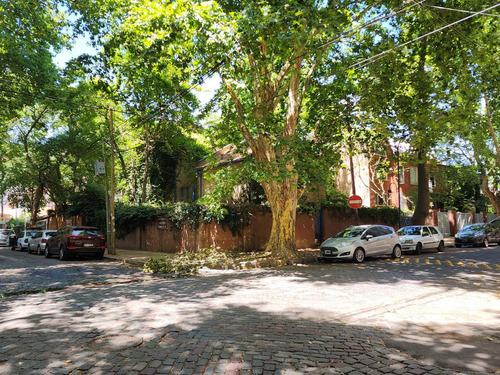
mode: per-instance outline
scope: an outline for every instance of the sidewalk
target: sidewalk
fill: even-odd
[[[128,265],[141,267],[151,258],[157,258],[167,256],[172,256],[176,253],[170,253],[153,251],[133,250],[120,249],[116,249],[116,254],[109,254],[107,251],[104,256],[108,260],[119,261],[123,263]]]
[[[105,256],[106,259],[111,260],[120,261],[125,264],[133,264],[142,265],[146,263],[149,258],[156,257],[173,256],[178,253],[172,253],[153,251],[136,250],[116,249],[116,254],[110,254],[106,253]],[[445,237],[445,247],[454,247],[454,237]],[[319,251],[319,247],[318,249],[313,249]]]

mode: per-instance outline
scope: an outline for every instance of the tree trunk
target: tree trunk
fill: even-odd
[[[481,171],[482,176],[482,180],[481,189],[484,195],[490,202],[493,206],[496,214],[500,216],[500,191],[498,190],[493,191],[489,186],[488,177],[485,171]]]
[[[140,203],[145,203],[147,198],[147,185],[149,177],[149,158],[151,150],[151,145],[149,139],[147,139],[144,154],[144,174],[143,178],[142,191]]]
[[[40,203],[43,196],[44,188],[44,186],[41,182],[37,187],[37,188],[34,195],[30,213],[31,215],[30,219],[31,223],[32,226],[36,225],[37,217],[40,207]]]
[[[296,213],[298,198],[298,194],[296,185],[297,177],[291,177],[279,182],[263,183],[264,189],[269,202],[272,214],[272,226],[269,240],[267,244],[266,251],[270,252],[276,258],[281,259],[289,263],[293,263],[299,261],[300,257],[297,251],[295,234],[296,226]]]
[[[428,176],[426,162],[427,159],[426,152],[422,150],[418,150],[418,163],[417,167],[418,171],[418,180],[417,201],[414,213],[412,219],[412,225],[424,225],[427,218],[429,214],[430,202],[430,196]]]

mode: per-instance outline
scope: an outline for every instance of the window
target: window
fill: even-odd
[[[404,184],[405,182],[405,168],[403,167],[399,167],[399,182],[400,184]]]
[[[378,228],[372,228],[368,229],[365,233],[365,237],[364,235],[365,238],[367,235],[372,235],[374,237],[380,236],[380,232],[376,229]]]
[[[434,227],[429,227],[431,233],[435,235],[439,233],[438,232]]]
[[[382,194],[382,196],[378,194],[377,193],[376,200],[377,200],[376,204],[380,206],[386,205],[388,198],[387,194]]]
[[[423,236],[428,235],[426,236],[430,235],[430,232],[428,227],[423,227],[422,234]]]
[[[180,196],[180,201],[183,202],[188,202],[195,201],[196,199],[196,186],[188,186],[186,187],[181,187]]]
[[[386,227],[380,226],[382,227],[377,227],[377,228],[381,234],[382,235],[388,235],[393,233],[391,232],[393,232],[391,228],[387,227]]]
[[[417,167],[410,167],[410,184],[413,185],[418,185],[418,171]]]

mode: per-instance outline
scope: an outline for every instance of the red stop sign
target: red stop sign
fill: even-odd
[[[348,204],[351,208],[358,209],[362,206],[362,199],[360,196],[356,195],[352,195],[348,200]]]

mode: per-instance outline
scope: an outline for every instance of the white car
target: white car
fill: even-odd
[[[421,254],[422,250],[426,249],[437,249],[439,253],[444,251],[444,237],[436,226],[420,225],[416,225],[414,226],[410,226],[404,227],[398,230],[398,234],[402,245],[402,250],[413,252],[416,254]]]
[[[14,231],[10,229],[0,229],[0,246],[3,247],[13,246],[15,235]]]
[[[320,253],[320,260],[325,260],[348,259],[354,262],[359,263],[363,262],[366,256],[373,256],[390,255],[394,258],[401,258],[401,244],[399,238],[392,227],[380,225],[364,225],[360,226],[351,226],[338,233],[333,237],[326,240],[321,244]]]
[[[48,239],[54,235],[58,231],[54,230],[43,230],[36,233],[35,235],[28,239],[28,250],[27,248],[28,253],[34,252],[38,255],[41,255],[45,253],[45,249],[46,245]]]
[[[29,230],[24,230],[20,232],[18,236],[16,245],[16,249],[20,251],[26,250],[28,249],[29,239],[36,234],[40,230],[31,230],[27,229]]]

